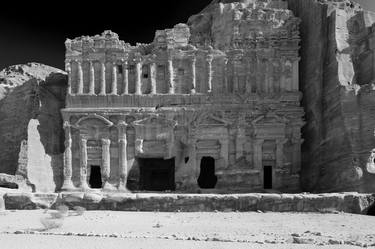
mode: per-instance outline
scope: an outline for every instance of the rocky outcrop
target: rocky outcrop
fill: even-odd
[[[373,56],[371,41],[372,26],[375,15],[360,8],[360,6],[350,1],[308,0],[288,0],[289,6],[296,16],[301,18],[301,39],[300,88],[303,93],[303,104],[306,114],[307,123],[303,131],[304,142],[302,150],[303,150],[302,186],[304,190],[317,192],[338,191],[375,191],[375,176],[366,171],[366,163],[375,144],[374,134],[375,122],[374,110],[375,106],[371,97],[373,91],[369,85],[373,79],[374,64],[372,60]]]
[[[61,154],[64,150],[64,145],[61,113],[59,110],[65,106],[65,98],[67,83],[67,75],[61,70],[44,65],[35,63],[12,66],[0,71],[0,172],[12,175],[16,173],[27,178],[32,175],[39,175],[39,178],[43,178],[43,173],[48,169],[41,169],[40,165],[36,165],[33,159],[51,162],[48,167],[52,167],[55,174],[55,185],[59,184],[57,175],[61,169]],[[35,191],[54,191],[55,187],[37,189],[41,181],[29,182],[36,187]],[[29,122],[34,118],[36,125],[30,128]],[[33,142],[34,150],[30,150],[28,143]],[[37,166],[36,172],[33,172],[30,165]],[[43,151],[35,151],[36,148],[43,148]],[[39,147],[35,147],[35,143],[40,143]],[[34,132],[29,133],[30,129]]]

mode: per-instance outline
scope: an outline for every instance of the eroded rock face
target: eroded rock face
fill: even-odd
[[[35,63],[12,66],[3,70],[0,74],[0,166],[0,172],[12,175],[17,174],[28,178],[30,174],[38,174],[41,172],[30,172],[28,166],[35,159],[34,156],[38,156],[40,161],[45,157],[53,163],[48,166],[54,168],[55,175],[59,174],[61,156],[58,156],[64,151],[64,145],[62,125],[60,109],[64,107],[67,81],[67,75],[61,70],[44,65]],[[40,146],[32,146],[44,149],[38,153],[29,149],[28,144],[32,141],[34,144],[38,142]],[[37,124],[34,128],[32,133],[28,134],[29,121],[35,118]],[[29,182],[37,187],[40,182]],[[55,184],[59,184],[58,181],[59,177],[55,177]],[[35,190],[41,191],[44,188]],[[54,188],[47,190],[54,191]]]
[[[301,29],[301,38],[300,87],[304,95],[303,104],[306,113],[307,123],[303,131],[304,140],[303,149],[302,187],[306,190],[319,192],[351,190],[360,191],[374,191],[375,176],[370,174],[365,167],[375,144],[373,132],[375,125],[374,107],[371,84],[373,80],[373,59],[372,39],[374,14],[363,10],[359,6],[350,1],[342,1],[288,0],[289,6],[296,16],[302,18]]]

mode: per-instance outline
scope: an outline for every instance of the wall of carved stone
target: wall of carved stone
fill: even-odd
[[[374,134],[375,122],[372,112],[373,100],[368,96],[372,96],[372,88],[370,84],[374,78],[374,72],[373,51],[368,47],[372,44],[369,38],[374,18],[374,14],[362,10],[356,5],[348,1],[308,1],[288,0],[290,8],[294,11],[295,15],[302,19],[301,28],[302,41],[301,45],[300,86],[304,96],[302,103],[306,112],[307,123],[303,130],[304,143],[302,148],[303,152],[302,187],[307,191],[325,192],[330,191],[375,191],[373,184],[375,177],[367,172],[366,165],[368,159],[375,144]]]

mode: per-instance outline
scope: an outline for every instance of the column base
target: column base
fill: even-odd
[[[63,186],[61,188],[62,191],[72,191],[76,190],[76,188],[73,184],[72,180],[64,180]]]
[[[196,90],[194,89],[193,88],[190,92],[190,94],[196,94]]]
[[[127,190],[126,184],[122,183],[121,182],[118,186],[117,190],[123,192],[128,193],[132,192],[128,189]]]
[[[108,191],[112,191],[117,190],[114,186],[107,181],[103,184],[103,185],[102,189]]]
[[[84,181],[82,183],[81,181],[80,188],[83,192],[84,191],[90,190],[90,188],[87,183],[88,182]]]

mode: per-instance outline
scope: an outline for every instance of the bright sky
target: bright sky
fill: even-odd
[[[361,4],[364,9],[366,9],[370,10],[375,11],[375,0],[353,0]]]

